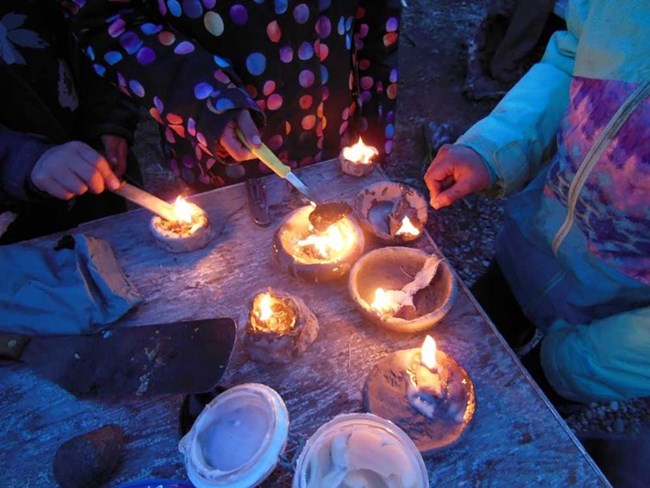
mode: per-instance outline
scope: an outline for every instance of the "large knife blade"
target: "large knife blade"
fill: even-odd
[[[15,357],[20,354],[20,359],[42,376],[54,382],[79,397],[98,396],[145,395],[175,393],[197,393],[211,390],[216,386],[227,366],[234,346],[236,331],[235,323],[229,318],[203,320],[121,328],[93,335],[38,337],[28,338],[4,333],[0,335],[3,346],[0,350],[6,356]]]
[[[317,205],[320,201],[315,195],[292,171],[290,167],[281,162],[273,152],[263,142],[259,147],[251,146],[238,128],[237,134],[242,143],[263,163],[268,167],[276,174],[287,181],[311,202]]]

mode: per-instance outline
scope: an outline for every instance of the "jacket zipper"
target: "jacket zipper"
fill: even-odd
[[[569,189],[567,200],[567,214],[565,220],[552,241],[552,253],[557,256],[559,248],[569,232],[575,219],[575,209],[579,195],[589,175],[622,126],[637,107],[650,93],[650,80],[646,80],[631,94],[612,117],[586,155],[582,164],[578,169]]]

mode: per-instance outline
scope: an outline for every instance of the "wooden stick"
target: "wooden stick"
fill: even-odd
[[[166,220],[170,221],[174,221],[178,220],[174,207],[170,204],[155,196],[128,183],[123,182],[121,186],[116,190],[113,191],[122,197],[147,209]]]

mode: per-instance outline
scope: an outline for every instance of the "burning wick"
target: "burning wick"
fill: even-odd
[[[370,173],[374,168],[374,161],[371,159],[379,154],[378,150],[374,147],[365,145],[360,137],[358,142],[352,146],[343,148],[339,155],[339,160],[342,172],[351,176],[360,177]]]
[[[363,164],[366,165],[371,163],[371,159],[379,154],[377,149],[374,147],[365,145],[360,136],[358,142],[352,146],[343,148],[343,157],[349,161],[359,164]]]
[[[173,204],[169,204],[169,212],[173,215],[173,219],[165,219],[159,216],[153,216],[150,226],[154,235],[162,247],[171,252],[187,252],[199,249],[207,245],[214,235],[211,229],[206,213],[197,205],[186,200],[179,196]]]
[[[418,362],[414,360],[410,367],[406,372],[409,378],[407,386],[407,398],[408,402],[415,410],[429,418],[433,418],[438,404],[443,397],[443,387],[436,357],[436,351],[437,349],[435,341],[431,336],[427,335],[420,351],[420,358]]]
[[[253,316],[251,322],[254,330],[261,330],[283,334],[290,332],[294,328],[297,317],[296,313],[290,305],[284,300],[278,300],[269,293],[264,293],[259,295],[254,299],[253,310]]]
[[[260,321],[268,321],[272,317],[273,313],[271,308],[271,304],[272,300],[270,294],[267,293],[262,295],[259,308],[256,313]]]
[[[191,204],[181,196],[178,196],[173,205],[176,216],[178,222],[191,223],[193,219],[196,215],[200,214],[200,210],[195,206]]]
[[[437,373],[438,365],[436,358],[437,346],[435,340],[431,336],[427,335],[423,343],[421,350],[421,363],[428,369],[433,373]]]
[[[343,250],[345,243],[341,230],[337,225],[331,225],[323,232],[319,234],[315,233],[309,235],[305,238],[297,242],[297,247],[304,248],[310,247],[315,255],[320,258],[327,259],[334,255],[338,255]],[[310,226],[309,230],[314,232],[313,226]]]
[[[403,305],[403,299],[401,290],[389,290],[387,291],[380,287],[375,290],[375,295],[373,303],[371,304],[371,308],[382,314],[393,315],[401,309]]]
[[[407,235],[416,236],[420,234],[420,230],[414,226],[408,216],[405,216],[402,221],[402,225],[396,233],[396,235]]]

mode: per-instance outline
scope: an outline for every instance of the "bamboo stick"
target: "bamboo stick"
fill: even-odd
[[[155,196],[128,183],[123,182],[121,186],[117,189],[114,192],[126,199],[147,209],[166,220],[170,221],[174,221],[178,220],[174,207],[170,204]]]

